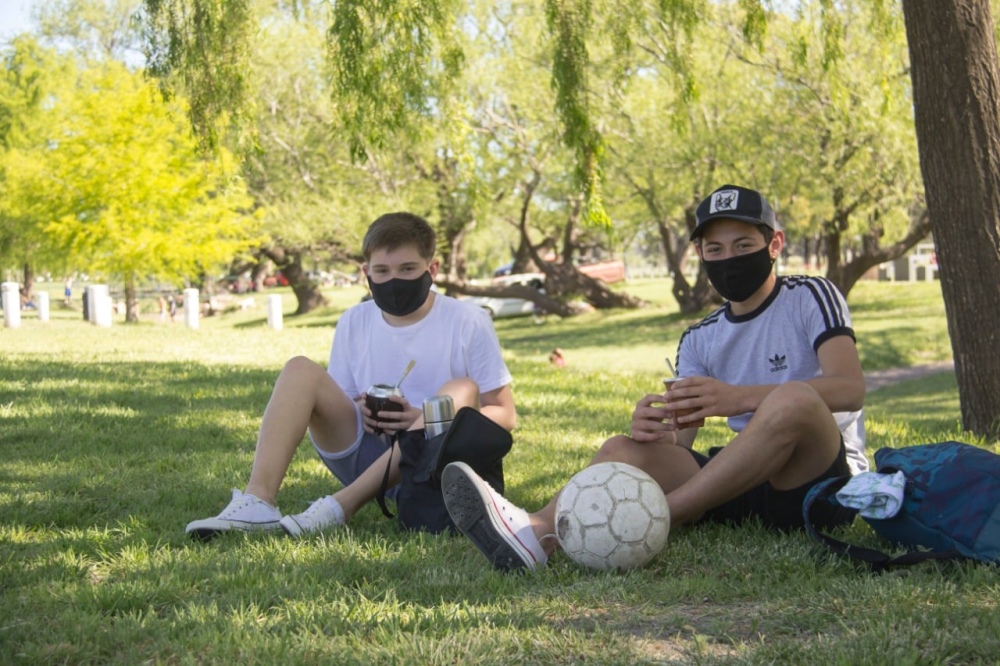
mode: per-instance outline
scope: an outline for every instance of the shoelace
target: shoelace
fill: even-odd
[[[245,496],[239,498],[238,503],[231,503],[227,509],[223,514],[224,518],[230,516],[236,512],[250,506],[252,503],[251,499]]]
[[[319,513],[325,510],[326,504],[323,497],[319,499],[310,504],[310,506],[301,515],[300,513],[301,518],[311,520],[315,514]]]

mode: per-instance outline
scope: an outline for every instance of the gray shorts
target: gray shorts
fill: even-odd
[[[357,436],[353,443],[344,451],[337,453],[329,453],[319,449],[310,432],[310,438],[319,457],[326,466],[344,486],[350,485],[367,469],[374,463],[390,448],[391,440],[388,435],[378,435],[365,432],[363,428],[360,408],[355,405],[357,429]],[[398,489],[398,485],[389,488],[386,493],[386,498],[395,499]]]

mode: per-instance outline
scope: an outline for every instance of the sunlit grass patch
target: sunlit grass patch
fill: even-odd
[[[1,332],[0,357],[0,663],[180,663],[483,664],[792,663],[991,663],[1000,652],[999,588],[992,568],[927,564],[903,574],[874,577],[827,553],[804,534],[778,535],[756,526],[676,529],[665,550],[645,568],[624,574],[584,571],[559,553],[538,573],[511,577],[491,570],[475,548],[462,537],[403,533],[372,504],[360,510],[349,527],[295,541],[275,533],[228,535],[205,545],[183,534],[187,521],[216,514],[248,478],[261,413],[283,363],[298,353],[325,365],[338,314],[362,295],[358,289],[339,291],[331,307],[300,318],[286,310],[285,330],[269,331],[259,310],[205,319],[195,331],[178,322],[100,329],[67,317]],[[667,281],[648,281],[641,289],[664,292],[664,300],[638,311],[594,313],[572,321],[516,319],[496,322],[515,383],[519,422],[505,467],[509,499],[537,509],[614,434],[627,432],[635,400],[663,388],[660,382],[684,328],[698,317],[681,316],[669,304]],[[912,290],[861,284],[851,298],[863,361],[870,370],[950,355],[937,285],[912,285]],[[868,449],[965,438],[961,431],[954,373],[943,373],[868,394]],[[277,503],[284,512],[297,511],[339,486],[307,445],[293,459]],[[723,419],[710,419],[695,443],[702,450],[730,439]],[[860,521],[842,533],[856,543],[879,545],[876,536]],[[565,350],[568,366],[558,369],[546,360],[553,346]]]

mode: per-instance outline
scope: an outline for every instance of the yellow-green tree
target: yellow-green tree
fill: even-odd
[[[0,72],[0,267],[7,269],[14,268],[22,272],[24,297],[31,297],[36,263],[44,262],[51,269],[63,268],[58,257],[44,256],[47,245],[43,230],[29,222],[34,206],[32,200],[21,201],[15,206],[11,205],[4,158],[9,151],[38,144],[47,135],[47,108],[53,98],[55,88],[73,78],[75,70],[71,62],[42,47],[31,36],[21,35],[10,41],[0,53],[2,68]]]
[[[72,90],[61,90],[52,97],[47,134],[34,145],[10,148],[0,158],[4,190],[0,206],[0,217],[18,221],[24,238],[43,235],[49,251],[92,273],[101,273],[120,278],[125,285],[129,321],[136,321],[136,283],[153,277],[179,284],[223,264],[258,241],[245,185],[236,177],[238,166],[224,150],[209,156],[199,152],[183,107],[179,102],[165,103],[158,90],[140,75],[114,62],[81,72]]]

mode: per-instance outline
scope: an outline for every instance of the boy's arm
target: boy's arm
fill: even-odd
[[[513,431],[516,425],[516,410],[511,385],[507,384],[497,389],[480,394],[480,412],[509,431]]]
[[[848,335],[839,335],[831,338],[821,344],[817,352],[822,375],[804,381],[819,393],[831,412],[857,411],[863,407],[865,395],[865,380],[854,340]],[[740,396],[735,402],[739,405],[736,409],[730,409],[728,415],[756,411],[760,403],[777,385],[761,385],[757,386],[730,387],[730,390]]]
[[[850,336],[842,335],[828,339],[818,348],[817,354],[822,371],[822,375],[807,381],[818,392],[832,412],[856,411],[863,407],[866,389],[864,376],[855,342]]]
[[[865,392],[865,382],[854,340],[849,335],[840,335],[828,339],[819,348],[817,353],[822,375],[805,381],[817,391],[832,412],[856,411],[863,407]],[[740,386],[727,384],[714,378],[695,376],[675,384],[670,393],[672,399],[671,406],[678,409],[695,408],[706,410],[683,418],[691,420],[713,416],[731,416],[756,411],[762,401],[778,384]],[[680,430],[678,443],[684,445],[685,441],[680,435]]]

